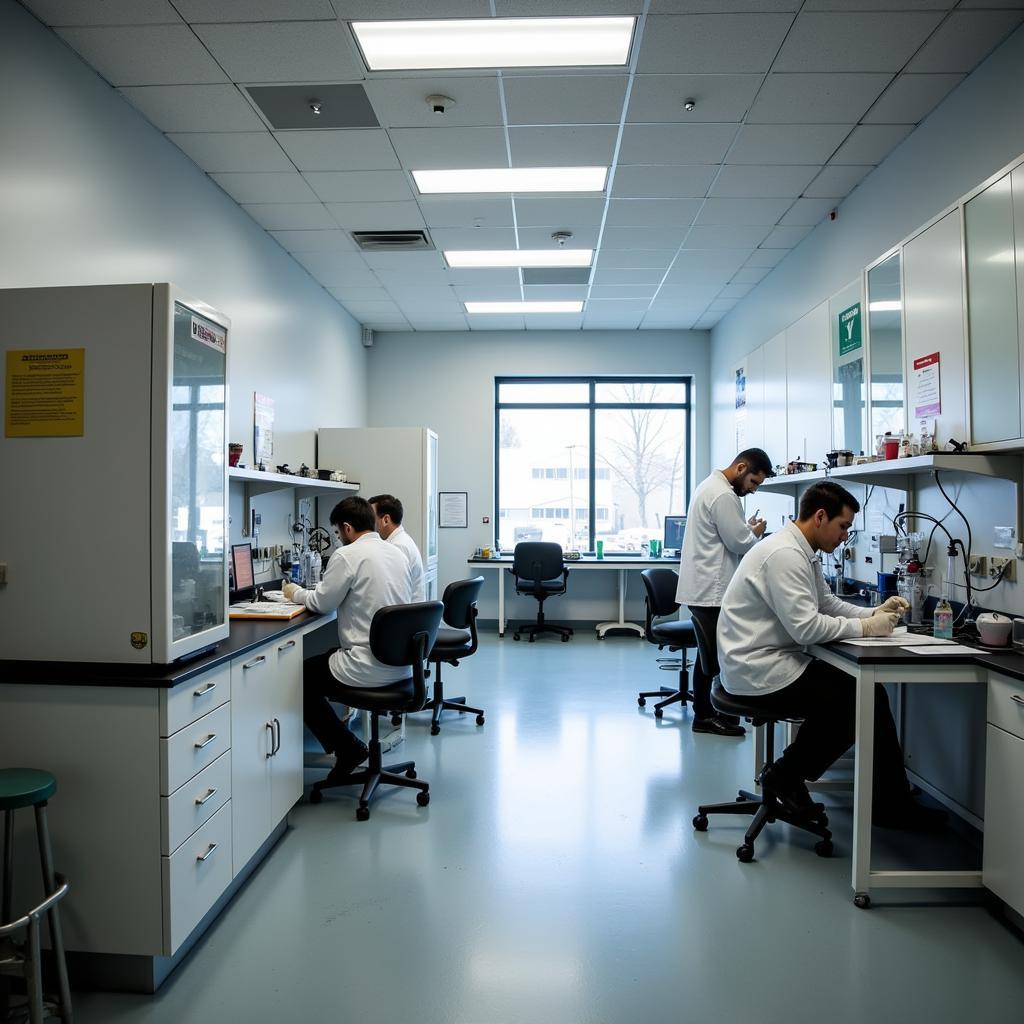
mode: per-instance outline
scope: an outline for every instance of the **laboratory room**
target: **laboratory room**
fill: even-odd
[[[0,337],[4,349],[0,454],[0,1021],[155,1024],[353,1020],[457,1024],[638,1021],[991,1022],[1021,1019],[1024,968],[1024,0],[0,0]]]

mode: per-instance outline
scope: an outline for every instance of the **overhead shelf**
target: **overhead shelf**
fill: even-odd
[[[245,468],[228,468],[229,480],[241,481],[244,485],[248,496],[264,493],[285,488],[300,488],[323,492],[333,492],[356,493],[359,489],[359,484],[351,482],[339,482],[302,477],[295,475],[266,472]]]

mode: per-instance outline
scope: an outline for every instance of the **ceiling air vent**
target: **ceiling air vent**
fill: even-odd
[[[352,237],[358,247],[365,251],[400,251],[433,250],[434,246],[425,231],[421,230],[403,231],[355,231],[351,232]]]

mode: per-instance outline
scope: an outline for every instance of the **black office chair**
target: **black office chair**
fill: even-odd
[[[453,582],[446,587],[442,599],[444,608],[443,623],[427,659],[435,664],[432,698],[420,710],[432,710],[431,735],[439,734],[442,710],[454,710],[461,714],[469,712],[476,715],[476,724],[482,726],[485,722],[484,710],[467,706],[465,696],[444,697],[441,669],[442,662],[455,666],[463,659],[475,653],[479,647],[476,620],[478,613],[477,602],[480,591],[485,581],[483,575],[470,579]]]
[[[678,662],[679,684],[677,688],[662,686],[659,690],[641,692],[638,696],[638,705],[645,708],[647,698],[663,697],[654,707],[655,717],[662,718],[665,708],[675,703],[685,705],[688,700],[692,701],[692,695],[687,686],[687,651],[696,646],[696,637],[691,621],[675,619],[656,623],[654,619],[672,615],[677,612],[680,606],[675,600],[678,578],[676,571],[668,568],[645,569],[640,574],[644,584],[646,593],[645,638],[661,650],[668,646],[670,651],[681,651],[681,656]],[[666,668],[676,668],[676,659],[667,660]]]
[[[521,542],[515,546],[512,567],[508,570],[514,577],[516,594],[532,596],[539,602],[537,623],[518,626],[513,634],[513,639],[517,641],[524,632],[532,643],[537,635],[548,632],[559,634],[563,642],[567,642],[574,632],[572,628],[546,622],[544,615],[544,601],[549,597],[566,593],[568,569],[564,567],[561,546],[551,542]]]
[[[828,857],[833,853],[832,836],[823,804],[815,804],[816,812],[813,816],[797,816],[787,813],[771,793],[764,792],[760,795],[740,789],[735,801],[700,806],[692,824],[697,831],[707,831],[709,814],[727,813],[753,816],[753,820],[746,831],[743,844],[736,849],[736,856],[743,864],[754,860],[754,843],[766,824],[781,820],[820,838],[813,848],[819,856]],[[764,767],[772,766],[775,758],[775,724],[780,721],[800,721],[800,716],[780,711],[768,715],[758,706],[745,703],[744,698],[729,693],[720,683],[717,646],[707,632],[707,623],[697,614],[692,620],[697,635],[698,655],[704,672],[713,678],[711,694],[712,704],[720,713],[746,717],[756,726],[764,725],[766,730]]]
[[[375,613],[370,626],[370,649],[376,659],[388,666],[410,668],[410,677],[378,687],[348,686],[339,682],[332,697],[354,708],[371,712],[371,730],[368,766],[334,783],[324,780],[315,784],[310,795],[310,803],[321,803],[324,789],[363,783],[356,814],[357,820],[364,821],[370,817],[369,803],[381,784],[418,789],[417,804],[425,807],[429,802],[429,783],[417,779],[414,761],[383,766],[379,730],[379,717],[393,712],[406,713],[421,710],[426,700],[426,688],[423,669],[425,660],[435,643],[443,612],[443,604],[437,600],[382,608]]]

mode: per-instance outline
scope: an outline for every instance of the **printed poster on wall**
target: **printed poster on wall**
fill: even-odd
[[[913,405],[915,418],[937,415],[941,413],[940,368],[940,352],[936,352],[914,359],[912,383],[913,391]]]
[[[58,349],[9,350],[6,355],[5,416],[5,436],[10,437],[81,437],[84,432],[84,348]]]
[[[839,342],[839,353],[840,357],[860,348],[862,344],[861,335],[861,305],[858,301],[838,314]]]
[[[273,438],[274,404],[273,399],[254,392],[254,466],[258,468],[262,464],[269,464],[273,455]]]
[[[746,446],[746,418],[747,414],[746,401],[746,387],[745,366],[739,366],[735,372],[735,415],[736,451],[742,451]]]

